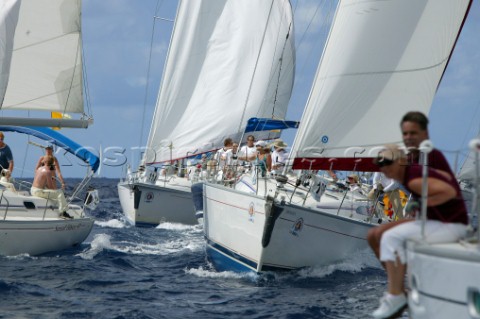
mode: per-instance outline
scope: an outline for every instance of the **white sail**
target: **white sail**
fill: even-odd
[[[54,111],[64,113],[83,113],[82,56],[81,27],[81,0],[21,0],[18,23],[15,31],[13,52],[7,89],[1,109]]]
[[[294,144],[294,168],[307,168],[326,169],[330,167],[329,159],[335,158],[333,169],[353,170],[356,162],[358,170],[373,170],[370,158],[376,156],[377,147],[384,144],[402,142],[399,127],[400,119],[407,111],[416,110],[427,114],[459,33],[469,5],[470,0],[407,0],[373,1],[343,0],[339,3],[334,21]],[[353,159],[366,158],[360,162]]]
[[[287,0],[260,1],[256,0],[199,0],[197,1],[180,1],[167,59],[148,142],[148,150],[145,157],[147,163],[163,162],[172,159],[182,158],[193,151],[202,152],[212,150],[223,146],[223,141],[227,136],[239,140],[249,118],[253,117],[284,118],[293,86],[294,66],[294,45],[291,7]]]
[[[20,4],[20,0],[0,0],[0,106],[3,100],[8,82],[13,46],[13,38],[15,33],[15,29],[18,21],[18,16]]]
[[[460,170],[457,177],[460,180],[469,181],[473,181],[476,177],[476,173],[477,167],[480,167],[477,159],[476,158],[478,154],[478,150],[471,150],[466,157]],[[476,140],[480,140],[480,131],[477,135]]]

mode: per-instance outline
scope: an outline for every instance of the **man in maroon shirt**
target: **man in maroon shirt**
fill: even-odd
[[[428,185],[427,198],[427,220],[424,225],[425,241],[432,243],[453,242],[466,235],[468,221],[467,212],[459,186],[454,176],[447,172],[428,167],[428,176],[427,181]],[[383,233],[380,248],[380,261],[384,263],[387,272],[388,282],[388,290],[380,302],[380,306],[371,314],[376,319],[389,318],[398,314],[407,306],[407,300],[404,289],[404,279],[406,268],[406,239],[422,239],[422,220],[412,220],[394,226]],[[418,199],[422,194],[422,166],[408,163],[405,154],[395,145],[387,145],[384,150],[380,152],[376,162],[382,172],[386,177],[394,179],[402,183],[413,196]]]
[[[412,111],[405,114],[400,123],[403,141],[408,151],[407,158],[407,164],[415,164],[422,163],[419,148],[420,144],[425,140],[429,139],[428,128],[428,118],[421,112]],[[403,223],[412,221],[412,218],[405,218],[403,219],[383,224],[369,230],[367,236],[367,240],[378,259],[379,257],[380,242],[383,233],[391,228]],[[454,175],[447,161],[441,152],[435,149],[434,149],[429,153],[428,160],[428,166],[445,172],[455,179]]]

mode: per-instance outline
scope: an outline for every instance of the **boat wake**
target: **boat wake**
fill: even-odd
[[[112,220],[104,221],[95,221],[95,225],[102,227],[115,228],[125,228],[129,226],[123,221],[116,219],[110,219]]]
[[[193,275],[202,278],[213,278],[236,279],[246,279],[254,281],[258,279],[259,275],[254,274],[253,272],[249,272],[241,273],[229,271],[217,272],[212,267],[206,267],[201,266],[197,268],[186,268],[185,273],[189,275]]]
[[[97,234],[94,238],[90,244],[90,248],[76,255],[80,257],[87,260],[92,260],[96,255],[100,253],[106,249],[112,249],[113,247],[110,241],[111,236],[104,234]]]
[[[357,273],[362,271],[367,268],[375,268],[382,269],[381,265],[375,257],[370,249],[366,249],[357,252],[353,254],[348,258],[340,262],[325,266],[310,267],[302,269],[297,272],[297,275],[303,278],[322,278],[332,274],[337,271],[352,273]]]
[[[198,252],[203,250],[205,244],[202,237],[196,234],[198,231],[192,227],[183,227],[182,236],[176,232],[180,228],[175,228],[175,234],[168,239],[163,238],[160,242],[157,238],[145,237],[137,241],[127,240],[118,241],[112,240],[112,236],[104,234],[96,234],[90,244],[90,248],[78,255],[85,259],[92,259],[98,254],[106,250],[127,254],[140,255],[169,255],[187,253]],[[116,228],[123,228],[126,226],[117,220],[112,220],[103,223],[103,227]]]
[[[176,223],[174,223],[165,222],[160,224],[155,228],[157,229],[161,229],[177,231],[183,231],[198,232],[202,232],[203,228],[199,225],[188,225]]]

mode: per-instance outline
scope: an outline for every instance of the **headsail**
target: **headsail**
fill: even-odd
[[[81,16],[81,0],[21,0],[20,5],[20,11],[14,37],[12,58],[7,88],[1,110],[30,110],[54,112],[67,113],[79,113],[84,115],[82,61]],[[19,118],[10,118],[0,117],[0,124],[18,125],[23,124],[45,126],[58,126],[85,127],[89,124],[87,120],[69,120],[54,119],[52,123],[48,118],[36,119],[28,118],[28,123]]]
[[[351,170],[356,166],[357,170],[368,171],[375,170],[371,160],[380,146],[386,143],[401,143],[399,125],[401,118],[407,111],[418,110],[428,114],[434,96],[472,0],[407,0],[371,1],[341,0],[324,51],[293,148],[294,168],[329,169],[333,160],[333,169]]]
[[[223,141],[227,136],[239,140],[250,118],[254,117],[284,119],[293,86],[294,60],[293,18],[289,1],[285,0],[260,1],[256,0],[225,0],[219,1],[199,0],[197,1],[180,1],[150,134],[145,159],[146,163],[162,162],[183,157],[195,150],[206,152],[223,146]]]
[[[475,149],[476,150],[470,150],[470,151],[464,160],[464,161],[460,170],[457,177],[459,180],[468,181],[474,181],[476,176],[476,172],[477,166],[478,168],[480,164],[478,163],[476,158],[478,154],[476,154],[480,151]],[[480,140],[480,131],[477,135],[476,140]]]

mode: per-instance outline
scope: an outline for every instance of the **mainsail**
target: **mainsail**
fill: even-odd
[[[401,143],[399,124],[402,117],[407,111],[416,110],[427,114],[470,6],[472,0],[406,0],[372,1],[344,0],[339,2],[335,17],[293,147],[294,168],[325,169],[375,171],[371,158],[375,156],[380,146],[386,143]]]
[[[148,141],[148,149],[145,154],[145,163],[156,163],[183,158],[189,154],[209,151],[223,146],[223,140],[228,137],[240,140],[249,119],[253,117],[263,118],[284,119],[293,86],[294,68],[294,47],[292,13],[289,1],[283,0],[260,1],[256,0],[225,0],[219,1],[180,1],[153,120]],[[267,133],[256,133],[259,138],[266,137]]]
[[[20,0],[1,0],[0,3],[0,106],[3,101],[8,82],[13,46],[13,40],[17,23],[20,4]]]
[[[18,20],[13,40],[13,52],[11,52],[11,62],[4,100],[1,106],[1,110],[26,110],[43,111],[66,113],[80,113],[84,116],[82,62],[81,14],[81,0],[24,0],[16,2],[20,5]],[[89,124],[87,120],[57,119],[8,118],[1,116],[0,124],[17,125],[60,126],[85,127]],[[2,75],[5,67],[1,65],[2,69]]]

